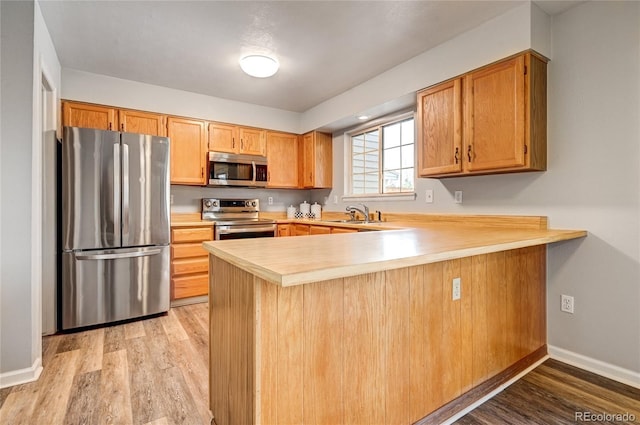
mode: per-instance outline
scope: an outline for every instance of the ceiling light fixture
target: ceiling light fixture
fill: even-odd
[[[363,121],[368,119],[370,117],[366,115],[361,115],[357,117],[357,119]]]
[[[276,73],[279,67],[278,61],[274,58],[263,55],[248,55],[241,58],[239,62],[241,67],[244,72],[253,77],[262,78],[270,77]]]

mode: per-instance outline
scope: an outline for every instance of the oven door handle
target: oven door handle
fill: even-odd
[[[224,226],[219,226],[220,228],[216,228],[216,233],[221,234],[227,234],[250,233],[271,231],[275,232],[276,228],[275,225],[269,225],[267,226],[252,226],[239,228],[235,228],[231,229],[221,228]]]

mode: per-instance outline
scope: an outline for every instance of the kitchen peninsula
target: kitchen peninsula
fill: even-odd
[[[439,423],[546,356],[546,244],[584,237],[586,231],[546,229],[546,219],[467,216],[451,216],[451,220],[431,220],[426,216],[405,229],[315,236],[207,242],[203,245],[210,254],[210,404],[217,425],[249,424],[330,423]],[[397,229],[400,223],[388,223]]]

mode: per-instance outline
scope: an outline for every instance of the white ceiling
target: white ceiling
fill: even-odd
[[[522,3],[518,1],[295,1],[286,2],[264,1],[41,1],[40,6],[63,68],[69,68],[297,112],[302,112],[359,84],[409,59]],[[238,63],[240,56],[252,52],[275,54],[281,65],[280,71],[273,77],[266,79],[253,78],[242,73]],[[573,5],[576,1],[543,1],[538,4],[549,13],[557,13]]]

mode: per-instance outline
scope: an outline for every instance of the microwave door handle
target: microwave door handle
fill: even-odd
[[[255,184],[256,184],[257,178],[257,174],[256,176],[257,170],[255,161],[251,161],[252,165],[253,172],[252,179],[252,183]]]

